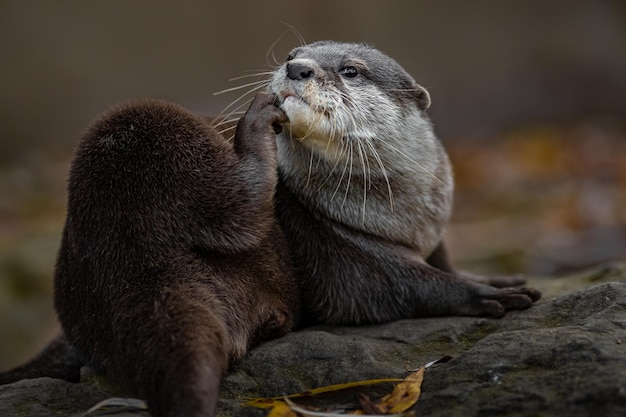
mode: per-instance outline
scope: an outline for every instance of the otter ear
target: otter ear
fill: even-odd
[[[413,93],[418,105],[418,108],[423,111],[427,110],[430,106],[431,102],[430,96],[426,89],[418,84],[414,84],[413,89]]]

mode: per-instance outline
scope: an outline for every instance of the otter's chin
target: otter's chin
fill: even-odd
[[[317,130],[315,120],[319,118],[311,109],[311,108],[299,99],[288,97],[282,104],[280,107],[285,113],[290,121],[286,124],[294,137],[303,137],[312,133],[312,132]]]
[[[284,111],[291,120],[293,115],[294,117],[300,113],[302,118],[310,118],[312,111],[310,107],[307,103],[295,96],[287,96],[282,102],[279,107]]]

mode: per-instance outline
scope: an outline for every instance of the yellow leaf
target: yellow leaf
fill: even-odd
[[[283,397],[275,397],[271,398],[254,398],[250,399],[243,404],[246,406],[251,406],[256,408],[265,409],[273,408],[279,405],[284,404]]]
[[[381,402],[375,405],[375,409],[382,414],[392,414],[401,413],[409,409],[416,403],[420,396],[421,392],[421,387],[424,375],[425,368],[422,367],[415,372],[406,377],[405,379],[394,387],[392,393],[382,398]]]
[[[267,417],[297,417],[297,414],[292,410],[290,406],[283,402],[276,402],[276,403],[270,412]]]
[[[285,398],[293,399],[295,398],[310,397],[326,393],[340,391],[357,387],[373,385],[384,383],[404,382],[404,380],[397,378],[384,378],[380,379],[367,380],[331,385],[322,387],[290,395],[266,398],[253,398],[246,401],[243,405],[264,409],[273,407],[279,403],[282,403]]]

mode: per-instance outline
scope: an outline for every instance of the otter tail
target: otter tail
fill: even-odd
[[[228,353],[230,349],[229,337],[223,322],[216,313],[221,308],[212,293],[196,283],[172,283],[170,287],[160,289],[155,297],[147,296],[145,300],[133,299],[133,310],[127,309],[114,324],[114,331],[108,340],[109,344],[105,346],[100,342],[101,350],[94,359],[102,368],[110,379],[125,388],[130,394],[146,400],[150,413],[156,417],[206,417],[215,415],[220,381],[229,364]],[[117,309],[122,310],[123,306],[118,304]]]
[[[62,379],[72,382],[78,382],[80,379],[80,372],[83,362],[66,340],[64,334],[60,333],[35,357],[23,365],[8,371],[0,373],[0,385],[7,384],[21,380],[42,377],[49,377]]]

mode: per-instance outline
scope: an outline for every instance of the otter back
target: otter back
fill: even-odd
[[[273,197],[276,180],[274,131],[272,124],[285,116],[272,105],[272,96],[260,95],[239,123],[234,143],[228,143],[204,120],[175,105],[159,101],[142,101],[123,104],[104,114],[87,130],[78,148],[69,179],[67,218],[55,273],[55,304],[65,336],[84,360],[139,397],[147,399],[151,412],[157,416],[206,416],[214,413],[219,383],[230,362],[240,359],[253,342],[289,331],[297,314],[297,294],[284,238],[273,216]]]

